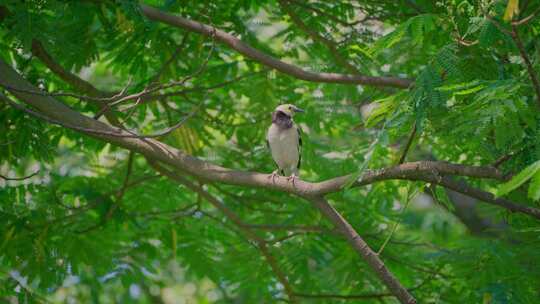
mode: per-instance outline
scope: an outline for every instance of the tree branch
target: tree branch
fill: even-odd
[[[317,73],[305,70],[294,65],[286,63],[262,52],[246,44],[234,36],[212,26],[178,16],[170,14],[146,5],[141,4],[141,12],[147,17],[152,20],[160,22],[176,27],[208,36],[215,35],[216,40],[227,45],[245,56],[283,73],[306,81],[332,83],[353,84],[387,87],[393,87],[405,89],[411,87],[413,80],[395,77],[375,77],[360,75],[355,75],[332,73]]]
[[[354,294],[349,295],[333,294],[318,294],[296,293],[295,295],[300,298],[313,299],[325,300],[329,299],[340,300],[349,300],[372,299],[379,299],[387,297],[391,297],[394,295],[389,292],[385,293],[376,293]]]
[[[6,96],[0,92],[0,100],[1,100],[18,109],[48,122],[52,124],[55,124],[78,131],[86,133],[92,133],[102,135],[119,137],[124,138],[137,138],[141,139],[148,138],[156,138],[164,136],[168,134],[182,126],[188,119],[195,115],[198,109],[194,110],[183,118],[176,124],[163,130],[153,134],[145,135],[136,134],[135,132],[124,129],[113,129],[109,131],[100,131],[90,128],[81,127],[76,125],[69,124],[62,121],[50,118],[38,112],[31,110],[12,101]],[[122,134],[122,131],[124,131],[129,134]]]
[[[512,23],[513,26],[519,26],[527,23],[538,15],[540,14],[540,6],[537,8],[529,15],[520,20],[514,21]]]
[[[39,59],[44,64],[54,73],[77,90],[81,92],[92,96],[99,97],[108,97],[113,95],[116,93],[108,92],[104,92],[99,90],[90,83],[82,79],[76,75],[66,70],[52,58],[52,57],[45,49],[40,41],[36,39],[32,40],[31,49],[33,55]]]
[[[99,116],[107,112],[110,108],[118,105],[126,101],[131,100],[137,100],[138,105],[143,97],[160,90],[171,88],[177,86],[181,86],[190,80],[198,76],[203,73],[206,69],[211,58],[214,52],[215,46],[215,33],[211,33],[212,40],[212,44],[208,54],[206,58],[200,66],[192,73],[186,76],[179,80],[172,81],[166,84],[156,85],[152,83],[139,92],[125,96],[121,96],[117,99],[111,100],[113,102],[106,104],[108,105],[95,115]]]
[[[299,226],[291,225],[269,224],[245,224],[244,226],[247,228],[254,229],[270,231],[277,231],[282,230],[302,232],[331,232],[330,230],[323,228],[325,227],[313,226]]]
[[[321,212],[328,219],[332,222],[349,241],[353,247],[366,261],[393,293],[402,303],[411,304],[416,303],[416,301],[388,270],[375,252],[372,251],[364,240],[359,236],[351,225],[322,197],[312,197],[308,200],[313,203]],[[189,180],[162,167],[158,164],[151,161],[151,165],[160,173],[183,184],[203,197],[223,213],[251,239],[256,241],[258,247],[265,257],[278,278],[283,285],[290,299],[294,299],[294,293],[286,277],[278,267],[274,257],[270,255],[266,246],[266,241],[254,233],[248,228],[252,226],[245,223],[233,212],[222,203],[202,188],[190,182]]]
[[[178,57],[184,48],[186,42],[189,35],[187,32],[182,38],[181,42],[180,43],[174,52],[169,59],[164,62],[158,71],[150,80],[150,84],[154,83],[158,83],[161,77],[166,70],[172,63],[176,61]]]
[[[100,91],[91,84],[72,73],[66,70],[52,58],[52,56],[46,51],[41,42],[33,38],[31,48],[32,54],[45,64],[49,69],[63,80],[81,92],[96,97],[109,97],[114,95],[114,93]],[[112,125],[121,126],[116,116],[112,113],[105,116]],[[102,101],[96,101],[102,109],[107,107],[107,103]]]
[[[344,176],[317,183],[312,183],[299,180],[292,184],[284,178],[270,179],[268,174],[232,170],[196,158],[154,139],[122,137],[102,133],[117,130],[104,123],[82,115],[49,96],[42,96],[11,89],[12,94],[22,101],[35,108],[45,117],[60,121],[69,126],[78,126],[93,131],[84,133],[96,138],[141,154],[153,161],[158,161],[170,166],[176,170],[187,173],[201,180],[236,185],[247,186],[278,190],[294,194],[309,200],[346,236],[353,247],[368,263],[393,293],[404,303],[415,303],[414,299],[397,281],[380,260],[341,215],[334,210],[321,195],[339,191],[349,182],[351,175]],[[465,194],[470,195],[512,211],[518,211],[540,219],[540,210],[530,207],[521,206],[502,199],[496,199],[489,193],[461,184],[453,182],[447,175],[459,175],[480,178],[492,178],[504,180],[503,174],[495,168],[470,166],[442,162],[422,161],[423,162],[406,163],[393,167],[365,172],[352,186],[358,186],[389,179],[419,180],[437,184]],[[39,91],[4,62],[0,59],[0,85],[31,91]],[[118,135],[130,135],[126,130],[118,130]]]
[[[540,106],[540,82],[532,64],[526,52],[525,48],[521,39],[519,35],[518,30],[516,25],[512,25],[512,30],[510,33],[510,35],[514,41],[525,64],[530,78],[536,94],[537,98],[538,105]]]
[[[36,171],[26,176],[22,177],[9,177],[2,175],[0,175],[0,178],[5,180],[8,181],[22,181],[30,178],[38,174],[39,172],[39,170]]]
[[[161,174],[170,178],[171,179],[180,183],[198,194],[219,210],[241,230],[245,234],[247,238],[253,240],[256,246],[260,251],[270,266],[272,270],[284,288],[291,302],[295,302],[295,297],[294,292],[286,276],[280,268],[275,257],[270,252],[266,241],[251,230],[248,224],[244,223],[240,217],[212,195],[201,187],[193,183],[180,175],[168,170],[157,163],[150,160],[149,161],[152,167]]]
[[[296,296],[301,298],[324,299],[335,299],[348,300],[371,299],[381,299],[387,297],[391,297],[394,295],[388,292],[386,293],[375,293],[353,294],[348,295],[334,294],[317,294],[295,293]],[[436,272],[437,273],[431,273],[431,276],[429,276],[417,285],[413,287],[408,289],[408,291],[412,291],[420,288],[430,281],[433,277],[441,274]]]
[[[352,27],[356,25],[365,21],[366,21],[367,17],[365,17],[360,20],[350,22],[345,20],[340,19],[337,17],[333,15],[315,7],[311,6],[303,1],[293,0],[288,0],[288,2],[290,2],[297,6],[301,7],[307,10],[312,11],[317,15],[323,16],[328,18],[329,19],[346,27]]]
[[[300,17],[296,14],[290,6],[287,0],[277,0],[283,10],[288,14],[295,25],[310,36],[314,40],[319,42],[326,46],[336,61],[338,63],[345,68],[350,72],[354,74],[360,74],[359,70],[348,62],[339,52],[334,42],[320,35],[317,31],[313,30],[302,21]]]
[[[417,129],[416,122],[415,122],[413,126],[409,135],[408,139],[401,156],[398,162],[398,164],[403,164],[405,160],[409,150],[415,137]]]
[[[71,128],[78,130],[91,136],[125,148],[162,162],[204,180],[226,184],[256,187],[283,191],[301,196],[318,196],[339,191],[348,183],[352,175],[347,175],[316,183],[312,183],[299,180],[294,185],[283,178],[269,179],[267,174],[233,170],[212,164],[189,155],[159,141],[148,138],[138,138],[126,130],[116,129],[102,122],[94,120],[74,111],[65,105],[48,96],[35,95],[26,91],[35,92],[39,90],[30,84],[4,62],[0,60],[0,86],[18,89],[9,91],[22,101],[34,107],[40,111],[40,115],[63,123]],[[540,210],[535,208],[522,206],[503,199],[496,199],[489,193],[476,189],[450,183],[447,179],[439,179],[445,175],[456,175],[480,178],[492,178],[504,180],[503,174],[495,168],[470,166],[442,162],[422,161],[421,162],[405,163],[394,167],[364,172],[362,177],[355,182],[353,186],[359,186],[383,180],[396,179],[422,181],[439,184],[461,193],[472,195],[489,203],[533,216],[540,219]]]
[[[188,88],[176,91],[168,92],[161,94],[152,94],[154,90],[148,90],[124,96],[123,92],[111,97],[95,97],[87,95],[75,94],[76,93],[57,91],[59,92],[50,92],[30,90],[26,90],[8,86],[4,86],[6,89],[18,91],[22,93],[26,93],[36,95],[55,97],[70,97],[86,101],[94,101],[103,103],[106,102],[114,102],[119,101],[124,102],[134,100],[140,100],[140,102],[148,102],[146,101],[161,99],[173,96],[185,95],[190,93],[208,91],[228,86],[246,78],[248,78],[268,72],[267,68],[257,72],[248,73],[220,83],[204,87],[201,86]]]
[[[495,168],[491,167],[485,167],[456,164],[442,161],[419,161],[415,162],[404,163],[393,167],[371,170],[367,170],[352,186],[360,186],[370,184],[379,181],[395,179],[406,180],[423,181],[435,183],[439,182],[436,178],[446,175],[451,175],[464,176],[478,178],[485,178],[501,180],[505,179],[504,174]],[[317,183],[310,193],[314,195],[319,195],[326,194],[338,191],[348,182],[353,175],[346,175]]]
[[[312,197],[307,199],[320,210],[319,211],[331,222],[345,236],[350,244],[354,249],[368,264],[371,268],[384,283],[392,293],[395,296],[399,299],[401,303],[408,304],[417,303],[413,296],[409,293],[386,267],[379,257],[358,234],[352,226],[329,204],[327,200],[322,197]]]
[[[116,194],[116,205],[119,204],[123,197],[129,185],[129,180],[131,176],[133,168],[133,164],[134,154],[132,151],[130,151],[128,157],[126,173],[122,186],[118,192]]]

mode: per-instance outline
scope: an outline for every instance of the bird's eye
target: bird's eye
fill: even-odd
[[[289,106],[289,109],[292,109],[292,106]]]

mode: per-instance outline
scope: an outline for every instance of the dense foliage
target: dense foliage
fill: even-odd
[[[27,80],[85,116],[94,117],[104,103],[97,98],[128,95],[155,88],[156,98],[133,98],[112,107],[101,120],[143,134],[154,134],[176,125],[158,139],[189,154],[227,168],[268,173],[275,168],[264,141],[272,110],[280,103],[293,103],[307,111],[295,118],[303,134],[301,179],[314,182],[351,173],[360,177],[366,170],[395,166],[405,152],[407,161],[434,160],[477,166],[497,166],[512,179],[500,180],[457,177],[473,186],[527,206],[540,208],[540,90],[538,82],[540,59],[540,5],[539,1],[496,0],[306,1],[143,1],[155,8],[221,29],[260,51],[309,71],[409,78],[414,82],[407,88],[304,81],[271,68],[208,36],[147,19],[137,1],[0,0],[0,59],[12,66]],[[162,303],[255,303],[283,301],[334,303],[338,301],[397,303],[383,283],[317,209],[303,199],[287,193],[262,188],[242,187],[197,179],[178,171],[192,188],[160,175],[146,157],[47,121],[0,100],[0,301],[71,303]],[[537,303],[540,296],[540,225],[537,218],[478,201],[440,186],[419,181],[387,180],[330,194],[327,199],[349,221],[402,284],[422,303]],[[207,193],[242,220],[241,226],[208,201]],[[292,299],[271,262],[275,263],[296,294]],[[14,100],[7,87],[0,90]]]

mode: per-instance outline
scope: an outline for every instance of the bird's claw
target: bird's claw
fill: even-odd
[[[287,181],[292,181],[293,188],[295,185],[295,180],[299,179],[297,178],[299,177],[295,175],[297,174],[292,174],[291,176],[287,177]]]
[[[279,179],[278,170],[276,170],[272,172],[272,173],[268,176],[269,180],[270,178],[275,185],[275,178],[278,177]]]

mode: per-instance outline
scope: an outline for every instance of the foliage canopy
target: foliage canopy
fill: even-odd
[[[154,134],[156,139],[185,153],[226,168],[267,173],[275,169],[264,141],[272,110],[280,103],[293,103],[307,111],[296,119],[303,131],[302,180],[318,182],[350,174],[343,188],[325,196],[377,254],[389,270],[419,303],[537,303],[540,293],[539,219],[461,194],[464,185],[534,209],[540,208],[540,15],[538,1],[496,0],[309,1],[293,0],[265,1],[143,1],[161,12],[206,24],[214,32],[206,35],[190,25],[173,24],[150,14],[138,1],[34,1],[0,0],[0,59],[42,92],[34,97],[51,96],[81,114],[139,134]],[[25,302],[179,303],[180,299],[190,303],[319,302],[355,301],[395,303],[399,300],[323,214],[307,198],[266,187],[240,186],[201,178],[192,172],[179,171],[135,150],[121,147],[82,128],[78,128],[31,106],[4,74],[0,76],[0,221],[0,300]],[[402,157],[409,161],[431,160],[484,168],[498,174],[491,179],[458,172],[451,177],[460,184],[454,188],[422,177],[383,179],[360,186],[354,182],[367,174],[402,163]],[[220,33],[227,33],[252,49],[229,43]],[[321,79],[300,79],[306,70]],[[260,60],[253,52],[260,52],[274,58]]]

